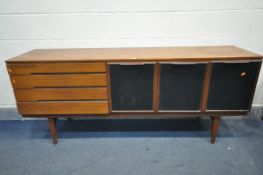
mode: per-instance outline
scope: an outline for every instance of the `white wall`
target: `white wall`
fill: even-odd
[[[35,48],[59,48],[82,47],[121,47],[144,46],[213,45],[221,45],[232,44],[258,53],[263,54],[263,0],[257,0],[165,0],[54,0],[0,0],[0,107],[15,107],[15,101],[5,67],[4,60]],[[263,105],[263,75],[261,75],[253,105]]]

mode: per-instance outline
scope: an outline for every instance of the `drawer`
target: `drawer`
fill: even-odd
[[[61,102],[63,101],[60,101],[56,102],[18,102],[17,105],[19,113],[23,115],[37,115],[64,114],[107,114],[109,113],[108,108],[108,101],[67,101]]]
[[[99,72],[106,72],[106,66],[105,62],[95,62],[93,63],[29,63],[7,64],[7,68],[10,75],[24,75],[35,74],[54,73],[80,73]]]
[[[106,87],[103,87],[99,88],[46,88],[26,89],[15,89],[14,91],[16,98],[17,102],[26,101],[38,101],[59,100],[103,100],[107,99],[107,89]]]
[[[25,88],[46,87],[71,87],[92,86],[105,86],[107,85],[106,74],[102,73],[98,74],[66,74],[62,75],[58,74],[52,75],[17,75],[11,76],[11,80],[12,82],[13,88]]]

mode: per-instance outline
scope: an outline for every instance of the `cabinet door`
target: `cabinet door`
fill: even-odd
[[[153,64],[146,64],[144,65],[110,65],[111,92],[112,106],[112,111],[127,110],[153,110]]]
[[[254,91],[256,85],[257,79],[261,64],[260,62],[252,62],[248,63],[213,63],[212,68],[212,72],[209,93],[208,99],[207,110],[248,110],[250,109]]]
[[[206,64],[199,63],[201,64],[160,64],[160,93],[159,110],[200,110],[201,100],[203,85]]]

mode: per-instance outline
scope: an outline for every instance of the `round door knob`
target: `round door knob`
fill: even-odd
[[[247,75],[247,73],[245,72],[243,72],[239,75],[242,77]]]

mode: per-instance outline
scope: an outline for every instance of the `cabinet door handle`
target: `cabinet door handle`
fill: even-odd
[[[246,76],[248,74],[245,72],[241,72],[240,75],[242,77]]]

